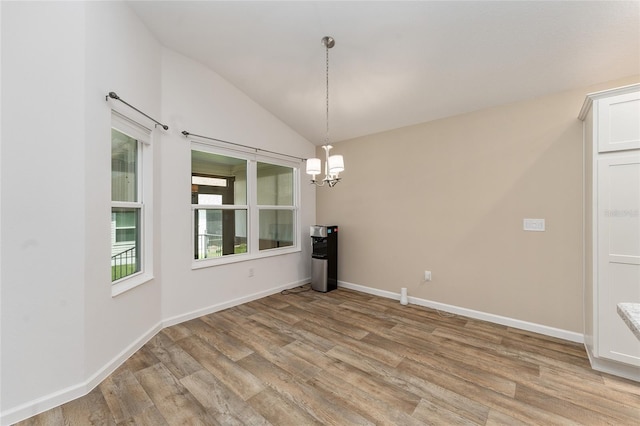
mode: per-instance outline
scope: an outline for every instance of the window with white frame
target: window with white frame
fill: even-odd
[[[259,250],[264,250],[283,247],[289,247],[294,245],[296,210],[294,202],[294,168],[257,161],[257,204],[259,219]]]
[[[297,178],[299,174],[296,164],[242,152],[236,152],[194,143],[191,152],[192,165],[191,176],[191,188],[193,219],[193,250],[194,266],[202,266],[290,252],[299,250],[298,187]]]
[[[191,183],[194,224],[194,259],[198,260],[214,258],[247,252],[247,221],[248,217],[247,190],[247,160],[203,151],[192,150],[192,179]]]
[[[111,141],[111,282],[122,289],[128,289],[149,279],[151,274],[150,232],[151,216],[151,209],[147,208],[151,198],[151,147],[150,130],[114,112],[112,116]]]

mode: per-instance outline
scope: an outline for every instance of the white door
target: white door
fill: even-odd
[[[598,161],[598,187],[597,191],[598,215],[598,342],[598,356],[634,365],[640,366],[640,342],[619,316],[617,312],[617,303],[630,302],[640,303],[640,153],[622,153],[603,156]]]

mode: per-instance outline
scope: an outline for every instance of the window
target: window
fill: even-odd
[[[297,182],[298,170],[295,165],[268,159],[252,154],[232,151],[194,143],[192,147],[191,193],[193,216],[193,251],[194,267],[198,267],[299,250],[298,242],[299,238],[297,196]]]
[[[150,278],[150,268],[151,257],[147,250],[151,233],[146,230],[151,222],[149,209],[144,208],[149,204],[151,191],[150,167],[143,167],[150,164],[151,151],[149,130],[130,121],[114,112],[112,118],[111,141],[111,281],[117,289],[116,294],[145,281]]]
[[[247,160],[194,150],[192,154],[192,204],[194,208],[194,259],[199,260],[247,252],[247,177]]]
[[[257,201],[259,213],[259,250],[292,246],[294,242],[295,219],[294,192],[294,168],[271,164],[263,162],[257,162]]]

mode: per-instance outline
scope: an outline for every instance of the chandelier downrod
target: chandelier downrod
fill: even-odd
[[[330,142],[329,135],[329,49],[335,46],[335,38],[328,36],[324,36],[321,40],[322,45],[325,46],[326,56],[326,130],[323,148],[325,151],[325,159],[324,164],[325,172],[325,176],[319,183],[315,176],[321,173],[321,160],[318,158],[312,158],[307,160],[307,174],[312,175],[311,183],[321,187],[326,184],[330,187],[334,186],[340,181],[339,172],[344,171],[344,163],[342,155],[336,155],[330,156],[329,153],[333,147],[328,143]]]

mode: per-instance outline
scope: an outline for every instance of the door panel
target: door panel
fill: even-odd
[[[640,303],[640,154],[621,154],[607,155],[598,160],[598,255],[599,334],[598,356],[640,366],[640,342],[630,330],[617,313],[617,304],[625,302]]]

